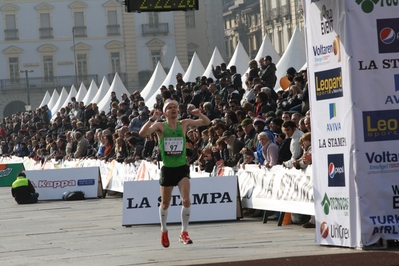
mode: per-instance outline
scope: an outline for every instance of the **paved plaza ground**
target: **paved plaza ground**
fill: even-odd
[[[338,259],[340,254],[344,254],[342,262],[361,261],[354,256],[390,258],[392,253],[399,266],[398,249],[384,251],[381,256],[378,252],[336,247],[329,247],[317,245],[314,240],[314,229],[305,229],[297,225],[277,226],[277,222],[273,221],[263,224],[261,218],[246,218],[236,221],[200,223],[189,224],[189,233],[194,242],[194,245],[184,245],[178,242],[178,236],[180,232],[180,224],[169,225],[170,248],[164,249],[159,242],[160,225],[145,225],[129,227],[122,227],[122,197],[108,196],[104,199],[92,199],[81,201],[41,201],[33,205],[17,205],[10,194],[10,187],[0,187],[0,228],[1,236],[0,251],[1,265],[58,265],[183,265],[197,265],[201,264],[220,265],[266,265],[265,259],[284,258],[273,262],[282,265],[310,265],[308,264],[290,264],[298,257],[309,259],[316,255],[327,255],[318,258],[321,265],[374,265],[372,264],[324,264],[320,259],[333,255]],[[384,259],[379,259],[379,266],[396,264],[384,264]],[[247,260],[262,260],[253,263]],[[229,264],[218,264],[224,262],[232,262]],[[311,262],[316,266],[320,263]],[[372,262],[369,257],[368,262]]]

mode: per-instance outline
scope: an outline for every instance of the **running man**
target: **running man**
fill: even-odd
[[[186,119],[178,121],[178,102],[174,100],[166,99],[163,109],[163,113],[166,118],[166,122],[155,122],[162,115],[162,111],[156,110],[152,116],[141,129],[139,133],[142,136],[146,136],[156,132],[160,141],[159,144],[163,166],[161,169],[160,183],[161,203],[159,210],[161,225],[161,243],[166,249],[170,245],[166,223],[168,211],[174,186],[178,186],[180,192],[182,203],[181,218],[182,224],[182,228],[180,236],[180,242],[187,244],[193,243],[188,234],[187,230],[190,214],[190,184],[189,167],[186,160],[186,135],[187,127],[192,126],[200,126],[204,125],[208,126],[211,122],[198,108],[191,111],[192,116],[200,117],[196,120]]]

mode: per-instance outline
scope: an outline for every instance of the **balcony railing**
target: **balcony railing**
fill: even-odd
[[[98,75],[89,75],[77,76],[72,75],[70,76],[63,76],[41,77],[29,77],[29,88],[42,89],[60,88],[65,87],[69,87],[73,85],[78,89],[83,81],[86,87],[90,86],[91,81],[94,80],[98,85]],[[0,80],[0,88],[3,92],[3,90],[11,90],[26,89],[26,78],[5,79]]]
[[[279,8],[273,8],[272,10],[271,8],[270,14],[270,18],[273,19],[277,19],[279,16]]]
[[[119,76],[122,82],[125,86],[127,89],[127,74],[125,73],[118,73]],[[111,83],[112,85],[113,80],[115,76],[115,73],[111,73],[107,75],[107,79],[110,85]]]
[[[120,35],[120,25],[107,25],[107,35],[110,36]]]
[[[62,76],[40,77],[29,77],[29,88],[40,89],[46,89],[68,87],[75,86],[75,88],[79,88],[82,82],[83,82],[86,87],[89,88],[91,81],[94,80],[99,86],[98,79],[98,75],[82,75],[77,77],[73,75],[68,76]],[[24,76],[23,78],[7,79],[0,80],[0,90],[26,90],[26,79]],[[127,81],[127,73],[118,73],[119,77],[127,89],[128,86]],[[108,74],[107,79],[111,85],[114,78],[115,74]]]
[[[39,32],[41,40],[42,39],[49,38],[53,38],[53,28],[51,27],[47,28],[39,28]]]
[[[168,23],[158,23],[156,24],[142,24],[142,34],[143,36],[150,35],[155,35],[162,34],[166,35],[170,32],[169,31]]]
[[[18,29],[6,29],[4,30],[5,36],[5,40],[18,40],[19,38],[18,33]]]
[[[86,26],[75,26],[74,28],[73,26],[73,31],[74,37],[87,37]]]

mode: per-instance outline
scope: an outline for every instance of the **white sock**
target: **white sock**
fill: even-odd
[[[190,215],[191,211],[191,207],[186,208],[186,207],[183,206],[181,212],[182,229],[182,232],[187,231]]]
[[[161,225],[161,230],[162,232],[166,232],[167,231],[166,220],[167,222],[168,209],[164,210],[160,205],[159,210],[159,214]]]

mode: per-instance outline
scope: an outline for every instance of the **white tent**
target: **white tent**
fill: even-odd
[[[184,77],[185,73],[185,72],[180,63],[177,57],[177,55],[174,60],[167,76],[165,79],[162,83],[163,86],[164,84],[167,88],[170,84],[175,85],[176,81],[176,75],[177,73],[181,73]],[[155,91],[153,94],[149,95],[145,101],[147,107],[152,108],[156,101],[156,95],[159,94]]]
[[[277,52],[270,40],[267,34],[266,34],[260,47],[254,59],[258,62],[260,59],[261,58],[266,56],[269,55],[272,57],[272,62],[276,64],[278,63],[280,59],[280,55]],[[246,71],[242,76],[242,83],[244,88],[246,88],[245,82],[246,80],[246,73],[249,73],[249,66]]]
[[[162,83],[163,86],[164,84],[167,88],[170,84],[175,85],[177,81],[176,80],[176,75],[177,73],[181,73],[184,77],[185,73],[185,72],[180,63],[177,57],[176,55],[170,69],[165,79]]]
[[[78,91],[77,95],[74,97],[76,97],[76,101],[79,102],[83,101],[83,100],[87,93],[87,89],[84,84],[83,82],[82,82]]]
[[[104,75],[101,83],[99,88],[95,96],[91,101],[91,103],[96,103],[98,105],[103,98],[104,98],[110,87],[110,86],[107,80]]]
[[[71,103],[71,98],[74,97],[76,97],[77,93],[76,89],[75,89],[74,85],[72,85],[69,93],[65,101],[61,106],[62,107],[67,106],[70,101]]]
[[[46,91],[45,95],[40,105],[38,106],[41,107],[45,105],[48,104],[51,98],[50,93],[49,95],[48,91]]]
[[[184,76],[183,75],[183,80],[186,82],[195,82],[196,77],[200,76],[204,73],[205,69],[202,64],[196,52],[195,52],[192,58],[189,66]]]
[[[306,54],[305,43],[304,39],[301,34],[299,28],[297,27],[294,32],[288,45],[286,50],[276,66],[277,68],[276,74],[277,78],[277,83],[275,89],[279,87],[279,83],[280,79],[286,75],[286,70],[290,67],[294,67],[298,71],[306,62]]]
[[[111,92],[115,92],[117,96],[122,94],[125,93],[128,95],[130,94],[126,88],[125,87],[118,74],[116,73],[113,81],[108,91],[98,105],[98,108],[99,112],[105,111],[106,113],[109,111],[111,100]]]
[[[151,96],[158,91],[166,77],[166,74],[161,63],[160,64],[159,60],[154,71],[150,79],[147,84],[141,92],[140,95],[144,98],[142,99],[146,100]]]
[[[68,94],[65,88],[66,87],[63,87],[60,95],[56,103],[52,109],[51,108],[52,115],[52,119],[56,117],[57,112],[62,108],[65,101],[67,100]]]
[[[214,51],[210,60],[207,66],[207,67],[202,75],[203,76],[214,78],[213,74],[212,73],[212,66],[216,66],[219,65],[224,62],[224,61],[217,47],[215,47]]]
[[[227,64],[227,69],[228,69],[233,65],[235,65],[237,69],[237,73],[241,74],[242,75],[244,74],[248,67],[249,57],[243,46],[240,41],[239,41],[234,53],[228,65]]]
[[[58,100],[59,96],[59,95],[56,89],[54,89],[53,93],[51,97],[51,98],[47,104],[49,110],[51,110],[55,105]]]
[[[85,96],[82,101],[83,101],[85,105],[89,104],[94,97],[95,97],[97,92],[98,92],[98,88],[94,80],[92,80],[89,88]]]

